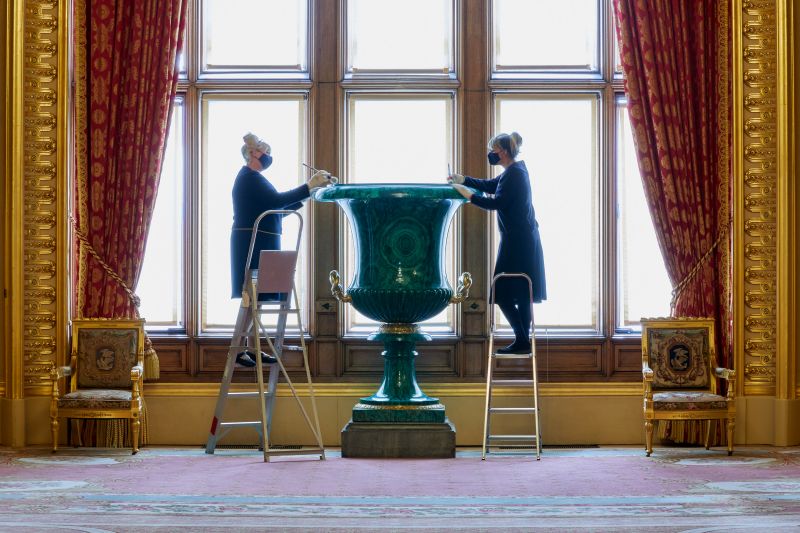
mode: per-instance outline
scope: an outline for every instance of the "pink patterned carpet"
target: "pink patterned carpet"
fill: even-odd
[[[751,447],[738,449],[731,458],[720,449],[709,451],[697,448],[657,448],[649,459],[641,448],[546,449],[538,462],[530,457],[493,456],[481,462],[479,450],[461,450],[456,459],[342,459],[334,449],[323,462],[312,456],[274,459],[265,465],[256,450],[220,450],[212,457],[198,448],[148,448],[133,456],[122,450],[64,448],[54,455],[46,449],[0,450],[0,531],[28,532],[255,531],[406,531],[653,531],[657,532],[800,531],[800,448]]]

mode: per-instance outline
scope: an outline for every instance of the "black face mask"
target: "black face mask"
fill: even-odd
[[[490,152],[487,154],[487,158],[490,165],[497,165],[500,161],[500,155],[494,152]]]
[[[259,157],[259,161],[262,167],[262,170],[264,170],[270,166],[272,162],[272,157],[268,154],[263,154]]]

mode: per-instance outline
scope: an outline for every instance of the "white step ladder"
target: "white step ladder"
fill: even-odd
[[[255,220],[246,263],[242,299],[228,353],[224,372],[206,446],[206,454],[213,454],[219,440],[231,429],[251,426],[259,435],[265,462],[269,462],[271,456],[288,455],[319,455],[321,461],[325,459],[317,409],[304,336],[301,312],[294,279],[303,226],[302,216],[294,210],[271,210],[263,213]],[[300,449],[278,449],[269,447],[271,424],[278,379],[282,374],[317,445]],[[294,215],[300,218],[295,251],[260,250],[258,271],[249,269],[260,222],[267,215]],[[282,361],[283,352],[289,350],[302,351],[313,417],[312,422]],[[230,392],[237,354],[247,350],[255,360],[257,390],[242,392]],[[260,420],[229,421],[224,418],[228,398],[236,399],[249,398],[259,398]],[[300,347],[283,346],[288,313],[296,314],[300,335]],[[273,333],[274,343],[270,338],[270,333],[263,323],[261,317],[268,314],[277,314],[277,325]],[[283,293],[287,295],[285,300],[258,301],[258,295],[264,293]],[[262,363],[262,338],[265,342],[265,353],[274,357],[275,362]],[[269,368],[268,382],[265,390],[263,371],[265,363]]]
[[[523,273],[500,273],[492,278],[489,320],[489,353],[487,365],[486,391],[482,453],[482,459],[485,460],[487,453],[520,455],[529,454],[531,448],[535,448],[536,459],[540,461],[541,449],[538,385],[534,328],[532,283],[530,277]],[[507,354],[497,353],[494,341],[496,322],[494,294],[497,281],[504,279],[521,278],[527,281],[529,292],[532,318],[530,343],[532,351],[522,354]],[[492,434],[491,429],[492,415],[533,415],[532,434]],[[532,379],[520,379],[502,380],[494,379],[494,366],[499,359],[530,359],[532,364]],[[529,407],[493,407],[493,393],[496,386],[520,388],[523,392],[526,388],[532,395],[533,405]]]

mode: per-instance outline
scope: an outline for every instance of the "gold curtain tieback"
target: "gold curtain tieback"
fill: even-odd
[[[69,217],[76,235],[81,243],[87,250],[98,262],[110,277],[116,281],[121,286],[128,296],[130,300],[138,310],[140,303],[140,298],[135,294],[115,271],[101,258],[97,252],[89,242],[85,234],[81,231],[71,213]]]
[[[681,294],[696,275],[717,247],[721,241],[727,234],[727,227],[723,227],[720,231],[718,236],[714,242],[706,252],[695,264],[687,274],[673,289],[670,304],[670,314],[674,317],[677,301]]]

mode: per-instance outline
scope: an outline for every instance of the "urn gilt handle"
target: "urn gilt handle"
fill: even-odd
[[[339,273],[335,270],[332,270],[329,275],[329,279],[331,284],[331,291],[333,295],[339,302],[346,303],[351,302],[352,298],[349,294],[345,294],[345,293],[342,287]]]
[[[463,272],[460,277],[458,285],[455,293],[450,299],[450,303],[460,303],[464,301],[468,298],[469,294],[469,290],[472,284],[472,280],[471,276],[469,272]]]

